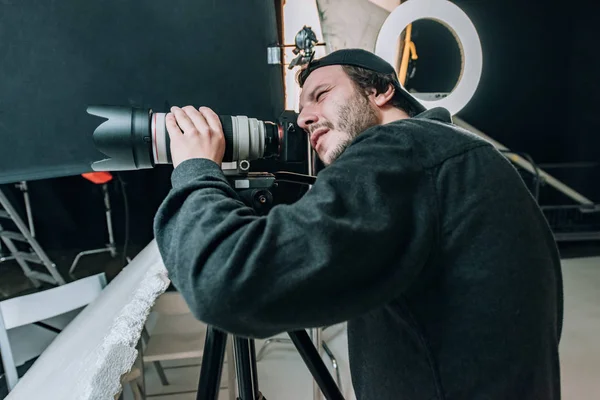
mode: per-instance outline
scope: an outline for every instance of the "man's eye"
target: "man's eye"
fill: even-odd
[[[316,96],[316,100],[319,101],[322,96],[322,95],[326,93],[325,91],[321,91],[323,92],[318,92],[320,93]]]

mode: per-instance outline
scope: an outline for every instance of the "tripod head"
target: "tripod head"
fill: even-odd
[[[251,207],[256,211],[258,215],[266,215],[273,207],[275,198],[273,192],[279,185],[280,182],[284,182],[302,185],[310,185],[314,184],[316,177],[308,175],[282,171],[274,174],[261,172],[250,172],[246,174],[232,175],[227,176],[229,183],[237,192],[247,206]]]

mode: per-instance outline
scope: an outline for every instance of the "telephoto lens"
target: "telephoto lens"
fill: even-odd
[[[113,171],[152,168],[158,164],[171,164],[170,139],[165,123],[166,113],[160,113],[147,109],[118,106],[88,106],[87,113],[107,119],[94,130],[93,137],[96,148],[110,158],[92,163],[92,168],[96,171]],[[226,141],[226,149],[223,162],[246,161],[279,156],[283,135],[281,126],[272,122],[263,121],[245,116],[219,116]]]

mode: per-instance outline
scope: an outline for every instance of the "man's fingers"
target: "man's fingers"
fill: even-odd
[[[210,133],[210,129],[209,125],[202,114],[192,106],[187,106],[183,108],[184,111],[193,123],[198,131],[203,135],[207,135]]]
[[[178,107],[173,106],[171,109],[172,113],[175,115],[177,123],[185,135],[186,134],[190,134],[197,133],[198,131],[194,124],[185,111]]]
[[[168,113],[165,118],[165,125],[172,141],[174,140],[178,140],[179,137],[183,134],[178,125],[175,117],[172,113]]]
[[[207,107],[201,107],[200,106],[199,111],[203,116],[213,132],[217,132],[222,131],[222,125],[220,120],[217,114],[211,109]]]

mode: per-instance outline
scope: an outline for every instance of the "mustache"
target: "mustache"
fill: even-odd
[[[317,130],[321,128],[326,128],[330,130],[333,130],[334,128],[333,124],[331,122],[327,121],[314,125],[311,125],[309,129],[309,134],[311,135]]]

